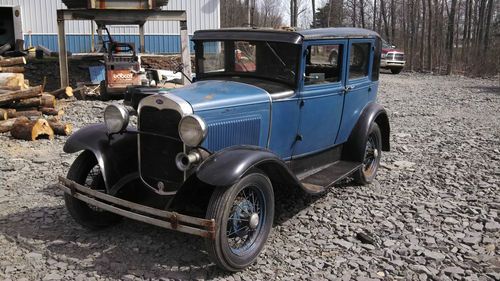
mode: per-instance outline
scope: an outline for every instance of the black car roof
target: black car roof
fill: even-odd
[[[194,33],[192,40],[238,40],[261,41],[283,42],[295,44],[300,44],[305,40],[314,40],[338,38],[379,38],[380,36],[375,32],[367,29],[347,27],[339,27],[335,28],[323,28],[303,30],[293,31],[271,29],[239,28],[228,28],[213,30],[201,30]]]

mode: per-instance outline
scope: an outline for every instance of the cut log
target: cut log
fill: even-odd
[[[51,108],[55,108],[56,104],[56,99],[53,95],[46,93],[42,93],[40,106],[42,107]]]
[[[1,60],[0,61],[0,66],[7,66],[22,65],[26,64],[26,59],[23,57],[16,57],[12,58],[5,58]]]
[[[7,104],[24,99],[35,97],[40,97],[42,94],[41,90],[41,86],[36,86],[38,87],[34,87],[24,90],[15,91],[7,93],[1,94],[0,95],[0,105]]]
[[[8,114],[7,110],[3,109],[0,108],[0,120],[7,120],[8,118]]]
[[[64,114],[64,111],[62,110],[58,110],[54,108],[52,108],[42,107],[38,109],[45,115],[56,116],[60,116]]]
[[[24,74],[20,73],[0,73],[0,86],[13,86],[24,87],[25,83]]]
[[[8,118],[15,118],[16,110],[17,109],[5,109],[7,112]]]
[[[23,89],[23,87],[17,85],[15,86],[0,86],[0,90],[5,91],[15,91]]]
[[[0,72],[7,73],[23,73],[25,72],[25,68],[24,67],[14,66],[12,67],[0,67]]]
[[[42,96],[33,98],[23,99],[8,105],[8,107],[18,109],[34,107],[35,108],[41,107],[50,108],[55,108],[56,102],[56,101],[55,97],[49,94],[42,94]]]
[[[66,123],[65,125],[64,123],[48,121],[48,122],[50,126],[54,132],[54,134],[58,135],[67,136],[71,134],[72,132],[73,127],[72,124]]]
[[[28,120],[24,119],[18,119],[13,125],[10,131],[13,138],[33,141],[42,138],[47,138],[52,140],[54,136],[54,132],[47,121],[44,119],[40,119],[32,121]]]
[[[29,117],[41,117],[43,113],[37,110],[30,110],[28,111],[16,111],[16,113],[12,116],[17,117],[22,117],[20,116]]]
[[[73,89],[70,87],[64,87],[66,88],[62,88],[48,93],[54,96],[59,99],[64,98],[68,98],[73,97]]]
[[[0,124],[0,133],[2,133],[10,131],[12,128],[17,119],[19,119],[20,118],[16,118],[12,119],[9,119],[5,121],[1,121]],[[24,117],[20,117],[26,120],[28,120],[28,118]]]

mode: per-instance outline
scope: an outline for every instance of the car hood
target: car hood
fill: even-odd
[[[181,98],[188,102],[192,107],[194,112],[221,108],[260,103],[270,103],[270,96],[268,92],[258,87],[240,82],[215,80],[210,80],[208,81],[200,81],[185,87],[173,90],[167,92]]]
[[[394,52],[401,53],[405,53],[401,50],[395,49],[389,49],[383,48],[382,51],[382,53]]]

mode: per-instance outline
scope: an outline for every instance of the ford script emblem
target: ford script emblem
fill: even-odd
[[[156,103],[160,105],[164,103],[163,100],[159,99],[156,99]]]

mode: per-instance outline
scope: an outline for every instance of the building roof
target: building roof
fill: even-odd
[[[375,32],[367,29],[347,27],[340,27],[338,28],[325,28],[291,31],[274,29],[256,28],[226,28],[215,30],[202,30],[194,32],[193,40],[238,40],[263,41],[282,42],[296,44],[300,44],[305,40],[314,40],[338,38],[379,38],[380,36]]]
[[[68,8],[69,9],[87,9],[89,0],[62,0],[62,1]],[[154,6],[157,7],[165,6],[167,5],[169,0],[154,0]]]

